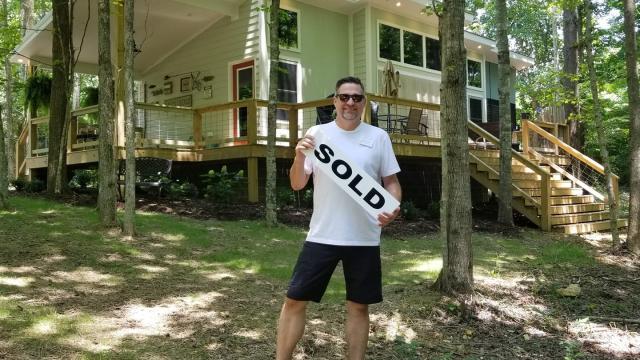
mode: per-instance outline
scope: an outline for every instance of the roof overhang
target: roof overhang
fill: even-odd
[[[148,0],[134,2],[134,36],[136,47],[141,51],[136,55],[134,67],[137,75],[144,74],[222,18],[227,17],[235,20],[239,15],[239,7],[245,0]],[[98,58],[98,18],[97,1],[78,0],[74,8],[74,25],[73,42],[76,49],[82,48],[78,56],[77,71],[87,73],[96,73]],[[34,26],[34,30],[27,32],[23,41],[16,49],[16,53],[11,59],[15,62],[31,61],[35,65],[51,66],[52,17],[49,13]],[[117,20],[113,15],[111,19],[112,35],[112,54],[116,53],[116,28]],[[87,30],[84,34],[85,23]]]
[[[493,40],[465,30],[465,45],[467,49],[471,49],[475,52],[484,54],[487,61],[498,63],[496,42]],[[533,66],[535,63],[533,58],[518,53],[510,50],[510,64],[517,70],[521,70]]]

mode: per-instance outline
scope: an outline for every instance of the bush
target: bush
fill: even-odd
[[[438,201],[434,201],[427,206],[426,212],[426,216],[430,219],[439,219],[440,217],[440,202]]]
[[[197,187],[193,184],[187,181],[181,183],[180,180],[176,180],[168,184],[166,188],[167,194],[169,198],[175,199],[189,197],[197,197],[198,193]]]
[[[46,183],[41,180],[37,179],[33,179],[31,182],[27,182],[25,187],[25,191],[27,192],[34,193],[38,193],[44,191],[46,188]]]
[[[400,207],[402,216],[405,220],[411,221],[415,220],[420,216],[418,208],[416,208],[412,201],[405,201],[403,202],[402,202]]]
[[[297,203],[297,197],[295,192],[289,187],[279,187],[276,192],[276,197],[278,206],[295,206]]]
[[[97,172],[95,169],[80,169],[74,171],[74,175],[69,183],[69,187],[73,189],[78,189],[83,190],[89,187],[97,188],[98,181]]]
[[[20,192],[25,190],[28,183],[28,181],[24,178],[21,177],[11,181],[11,184],[14,188],[15,186],[16,191]]]
[[[225,203],[229,203],[233,198],[239,185],[244,177],[244,173],[242,169],[236,173],[231,173],[227,171],[227,167],[223,166],[220,171],[211,170],[207,173],[200,176],[203,178],[202,182],[205,188],[203,192],[205,198],[215,202]]]

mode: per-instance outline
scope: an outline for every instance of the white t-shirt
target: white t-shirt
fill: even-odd
[[[377,246],[380,242],[381,229],[377,224],[377,219],[369,214],[325,174],[316,167],[318,160],[312,156],[307,156],[304,163],[305,174],[313,174],[314,193],[313,198],[313,212],[306,241],[334,245],[367,246]],[[316,126],[320,128],[326,137],[337,146],[356,164],[376,181],[381,184],[382,177],[390,176],[399,172],[400,168],[396,159],[389,136],[384,130],[361,122],[356,129],[349,131],[341,129],[335,122],[314,126],[307,133],[314,133]]]

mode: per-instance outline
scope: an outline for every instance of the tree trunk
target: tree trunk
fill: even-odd
[[[8,187],[7,160],[5,150],[5,134],[2,113],[3,109],[0,105],[0,209],[6,209],[8,206]]]
[[[99,183],[98,199],[97,203],[100,221],[103,227],[111,227],[116,225],[116,172],[114,138],[114,90],[111,51],[110,17],[111,13],[110,4],[112,0],[99,0],[99,19],[98,40],[99,56],[98,60],[99,66],[99,140],[98,148],[99,156],[99,167],[98,171]]]
[[[124,33],[125,38],[124,67],[125,101],[125,136],[126,158],[125,195],[125,212],[123,224],[123,233],[128,236],[135,236],[135,149],[134,128],[135,120],[134,97],[134,80],[133,76],[134,54],[134,32],[133,28],[134,20],[134,0],[124,0],[124,7],[125,26]]]
[[[618,216],[617,201],[614,188],[611,168],[610,165],[605,131],[601,105],[599,99],[597,77],[593,57],[593,37],[592,30],[593,26],[592,19],[593,6],[590,0],[584,0],[585,16],[585,52],[590,82],[590,89],[592,94],[597,135],[606,179],[606,185],[607,189],[611,231],[613,241],[612,245],[615,250],[619,246],[619,242],[617,220]]]
[[[512,204],[512,172],[511,139],[512,135],[511,128],[511,113],[510,109],[511,81],[511,71],[507,28],[508,30],[506,0],[496,0],[497,43],[499,68],[499,104],[500,138],[500,173],[498,222],[508,226],[514,226]]]
[[[570,141],[570,145],[581,152],[584,142],[584,134],[583,127],[578,117],[578,106],[577,108],[578,90],[577,76],[578,70],[578,16],[576,6],[568,3],[566,3],[567,8],[563,9],[563,71],[561,81],[563,87],[565,91],[564,106],[564,115],[569,125]]]
[[[636,27],[636,6],[633,0],[624,0],[624,17],[625,47],[627,74],[628,92],[628,98],[631,126],[630,143],[630,196],[629,219],[627,245],[630,251],[636,254],[640,254],[640,100],[637,64],[637,40],[635,31]]]
[[[3,130],[3,140],[4,144],[3,148],[4,154],[1,161],[3,161],[6,168],[5,172],[7,177],[5,180],[11,180],[15,178],[15,141],[16,143],[14,132],[15,127],[13,98],[13,71],[12,66],[9,60],[9,54],[4,59],[5,85],[5,104],[4,109],[6,113],[4,117],[6,124]],[[9,21],[9,10],[7,0],[2,0],[2,5],[4,16],[2,20],[3,27],[8,27]]]
[[[268,226],[273,226],[277,224],[277,207],[276,188],[277,174],[275,150],[275,146],[277,115],[277,98],[278,77],[279,55],[279,36],[278,32],[279,16],[279,0],[272,0],[270,12],[270,76],[269,89],[268,112],[267,154],[266,155],[266,186],[265,190],[266,198],[266,222]]]
[[[457,294],[471,293],[473,289],[471,234],[471,215],[470,184],[468,159],[466,93],[466,50],[464,46],[464,0],[443,0],[443,11],[439,23],[439,32],[441,41],[442,73],[441,91],[442,174],[441,229],[444,242],[443,259],[443,267],[434,286],[446,293]]]
[[[21,0],[21,12],[22,32],[22,36],[26,35],[25,34],[27,29],[31,29],[33,26],[34,20],[33,16],[34,0]]]
[[[49,123],[47,192],[51,194],[61,194],[65,188],[67,177],[66,171],[67,133],[70,114],[69,94],[71,90],[73,74],[73,51],[71,23],[71,8],[68,0],[54,0],[52,4],[53,8],[53,15],[52,66],[52,82]]]

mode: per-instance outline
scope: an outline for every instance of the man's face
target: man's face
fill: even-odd
[[[353,83],[345,83],[340,86],[334,98],[334,103],[336,110],[338,119],[342,119],[348,121],[359,121],[363,112],[365,105],[365,99],[360,85]]]

